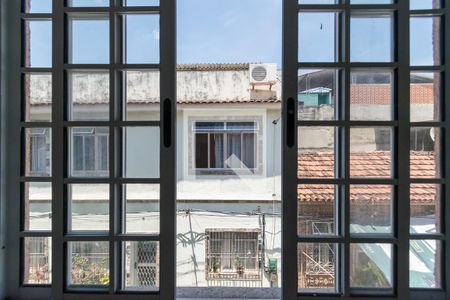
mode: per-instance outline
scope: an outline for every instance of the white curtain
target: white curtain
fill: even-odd
[[[242,160],[245,166],[250,169],[255,168],[255,134],[253,133],[244,133],[243,136],[243,145],[242,150],[243,148]]]
[[[234,134],[228,134],[227,142],[228,146],[227,148],[228,152],[228,158],[227,156],[228,163],[228,167],[233,168],[241,168],[241,159],[242,161],[241,152],[241,134],[236,134],[232,133]]]
[[[224,168],[224,159],[223,161],[224,154],[223,156],[224,147],[223,134],[213,134],[212,136],[213,140],[211,152],[211,156],[215,156],[211,158],[211,168]]]

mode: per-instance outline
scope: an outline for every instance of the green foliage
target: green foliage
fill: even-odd
[[[383,273],[375,263],[370,260],[368,260],[359,266],[355,275],[353,279],[353,285],[356,287],[374,287],[378,288],[389,287],[389,284]]]
[[[213,257],[212,260],[212,266],[216,268],[219,268],[221,263],[221,262],[220,258],[216,257]]]
[[[103,258],[94,261],[90,259],[79,254],[74,254],[72,257],[72,272],[71,272],[73,284],[94,285],[109,285],[109,262],[107,258]]]

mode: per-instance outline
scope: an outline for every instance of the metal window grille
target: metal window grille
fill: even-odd
[[[130,243],[130,248],[125,250],[129,252],[130,258],[130,285],[141,288],[144,287],[155,287],[159,286],[159,249],[157,243],[153,242],[140,241],[135,243]]]
[[[208,280],[238,280],[243,281],[247,280],[260,281],[262,269],[260,265],[261,264],[260,229],[250,230],[219,230],[206,230],[206,278]]]
[[[49,282],[50,276],[51,262],[49,261],[51,244],[49,238],[34,237],[30,237],[25,241],[29,244],[25,246],[29,248],[28,255],[25,259],[27,259],[26,265],[28,266],[27,277],[27,282],[30,284],[36,284]]]

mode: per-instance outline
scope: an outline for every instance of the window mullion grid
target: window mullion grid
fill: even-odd
[[[225,131],[223,134],[223,155],[223,163],[222,168],[226,169],[227,168],[228,168],[225,162],[227,160],[228,150],[229,149],[228,144],[228,135]]]
[[[341,257],[344,253],[343,248],[346,239],[342,232],[344,216],[341,213],[345,211],[343,205],[343,194],[344,180],[342,180],[344,165],[343,159],[345,151],[341,140],[346,123],[342,119],[344,105],[341,100],[345,98],[342,74],[346,64],[342,62],[343,58],[344,32],[343,33],[344,16],[343,9],[344,5],[298,5],[298,13],[303,11],[326,12],[332,12],[339,13],[339,17],[336,22],[336,26],[335,41],[336,47],[335,51],[336,55],[334,62],[319,62],[309,63],[297,62],[297,69],[306,69],[310,68],[325,69],[332,69],[337,71],[339,75],[336,82],[338,93],[335,102],[335,112],[333,120],[298,120],[297,105],[295,114],[296,118],[295,137],[297,137],[298,128],[303,126],[314,127],[318,128],[322,126],[333,127],[334,141],[334,158],[335,164],[334,177],[329,179],[315,178],[297,178],[297,184],[332,184],[337,186],[335,193],[335,200],[334,219],[336,220],[335,227],[335,232],[336,236],[297,236],[297,240],[298,244],[304,243],[337,244],[337,253],[335,259],[335,271],[336,275],[335,284],[337,294],[342,294],[342,287],[341,282],[344,273],[342,271],[343,261]],[[309,297],[310,293],[301,293],[297,291],[298,295],[298,299],[304,299]],[[326,299],[326,294],[319,294],[321,299]],[[297,219],[298,208],[295,211]],[[298,140],[296,144],[296,149],[298,149]],[[298,232],[298,223],[295,228]],[[288,176],[284,172],[282,176]],[[298,271],[295,277],[298,279]],[[282,68],[286,68],[285,64]],[[296,256],[298,260],[298,252]],[[296,205],[299,205],[299,200]],[[298,157],[294,159],[297,161]]]
[[[177,108],[176,86],[176,0],[165,0],[160,2],[160,54],[161,52],[160,61],[160,109],[161,113],[160,142],[160,202],[165,204],[160,206],[160,284],[159,286],[161,299],[175,299],[176,297],[176,223],[176,152],[177,146],[176,139],[176,106]],[[171,111],[164,111],[165,107]],[[169,128],[165,127],[169,124]]]
[[[129,10],[138,13],[148,13],[148,10],[135,7],[122,7],[121,0],[110,0],[111,7],[109,11],[110,29],[110,121],[109,125],[110,129],[110,190],[111,198],[110,214],[111,218],[109,238],[110,242],[110,275],[111,281],[109,293],[114,294],[118,297],[120,293],[127,297],[134,297],[139,298],[144,296],[149,297],[153,291],[133,291],[133,296],[126,292],[125,279],[125,242],[137,242],[160,241],[159,234],[146,235],[142,234],[127,235],[126,230],[126,184],[157,184],[161,186],[161,180],[157,178],[129,178],[125,175],[127,166],[125,161],[126,141],[126,129],[133,126],[154,127],[160,127],[160,121],[142,121],[126,120],[126,95],[127,83],[123,73],[127,70],[160,70],[160,64],[128,64],[124,61],[126,56],[126,29],[125,16]],[[157,294],[152,296],[159,297]]]
[[[120,232],[122,223],[121,212],[120,208],[122,199],[121,188],[119,184],[111,182],[109,186],[110,190],[109,213],[110,217],[109,238],[110,236],[109,247],[110,261],[109,259],[110,278],[109,293],[114,294],[121,286],[121,266],[121,243],[116,241],[116,237]],[[109,68],[109,87],[110,91],[109,108],[109,120],[111,123],[109,127],[109,175],[110,179],[114,179],[118,177],[120,173],[117,173],[121,158],[118,141],[120,141],[118,134],[119,130],[114,126],[115,122],[120,121],[118,112],[117,114],[118,104],[121,100],[119,97],[117,82],[117,70],[113,68]],[[110,65],[117,63],[117,42],[119,33],[117,29],[117,18],[113,9],[117,7],[117,0],[110,0],[109,23],[109,45]]]
[[[448,177],[450,173],[450,156],[447,152],[450,147],[450,63],[450,30],[448,29],[450,22],[450,4],[445,2],[445,13],[443,18],[444,42],[444,69],[445,67],[444,76],[444,96],[442,99],[444,103],[444,121],[445,127],[443,136],[445,137],[444,146],[444,166],[444,175],[446,179],[444,189],[444,198],[441,203],[444,210],[441,214],[444,218],[443,222],[440,224],[445,224],[445,228],[443,228],[445,235],[444,249],[445,257],[443,257],[443,261],[442,268],[444,269],[442,273],[444,276],[442,283],[445,293],[445,299],[450,296],[449,287],[450,289],[450,253],[449,249],[450,235],[450,207],[449,203],[450,195],[450,187],[448,183]]]
[[[70,296],[73,291],[80,291],[87,292],[87,297],[91,297],[92,293],[107,292],[114,294],[120,286],[119,244],[115,241],[120,229],[120,210],[117,203],[121,200],[119,186],[121,181],[116,177],[118,169],[116,159],[118,155],[117,145],[118,141],[116,126],[119,122],[117,118],[117,81],[114,59],[116,51],[115,27],[116,27],[114,8],[115,0],[110,1],[111,8],[101,9],[101,13],[109,22],[109,46],[110,64],[73,64],[68,62],[70,55],[70,34],[66,18],[71,9],[65,6],[65,1],[53,0],[53,6],[58,8],[56,14],[61,20],[57,26],[64,27],[62,35],[56,41],[65,41],[56,52],[62,57],[55,64],[62,73],[58,78],[60,82],[54,82],[54,88],[61,89],[61,95],[53,101],[59,104],[56,108],[59,114],[55,127],[62,130],[62,140],[55,144],[56,149],[66,149],[62,151],[65,155],[60,163],[63,175],[54,177],[62,182],[62,196],[55,199],[64,199],[64,207],[59,209],[61,214],[62,242],[62,246],[58,253],[62,255],[61,268],[61,285],[54,299],[61,299]],[[68,86],[66,73],[71,70],[84,70],[108,69],[109,73],[110,96],[109,101],[109,117],[107,121],[78,121],[66,120],[66,109],[69,105],[67,91]],[[68,234],[68,226],[71,212],[68,208],[67,185],[76,183],[83,184],[101,183],[109,185],[109,221],[108,232],[91,234],[84,232],[77,235],[72,233]],[[77,126],[84,127],[108,127],[108,131],[106,147],[108,147],[109,158],[106,162],[109,170],[107,177],[75,177],[69,176],[69,167],[67,162],[73,159],[68,156],[71,139],[70,129]],[[104,241],[109,243],[109,288],[85,286],[79,286],[71,287],[68,291],[69,284],[68,279],[70,275],[70,256],[68,244],[72,242],[97,242]],[[94,137],[94,172],[101,170],[102,158],[99,149],[105,145],[100,145],[99,137],[104,136],[95,130]],[[78,13],[88,15],[96,8],[80,8]],[[85,171],[87,161],[83,161]],[[83,144],[87,143],[83,137]],[[83,145],[83,151],[87,148]]]
[[[64,287],[66,283],[66,247],[64,241],[64,236],[67,228],[65,219],[67,204],[67,199],[65,194],[64,179],[67,168],[66,144],[65,130],[63,126],[64,118],[64,108],[66,99],[65,86],[65,73],[64,68],[66,45],[66,28],[64,10],[64,1],[57,0],[53,0],[52,3],[54,17],[52,27],[52,50],[53,56],[52,61],[53,65],[52,80],[52,174],[53,178],[52,185],[52,199],[58,199],[61,201],[52,201],[52,299],[63,299]]]
[[[448,45],[450,41],[450,30],[445,30],[450,8],[447,3],[442,9],[419,10],[409,10],[409,7],[405,8],[409,14],[408,22],[415,17],[422,17],[426,18],[437,17],[441,18],[442,23],[438,38],[443,41],[442,52],[442,56],[440,64],[415,66],[415,65],[409,66],[408,75],[415,71],[424,72],[440,72],[442,79],[440,83],[444,86],[440,88],[442,95],[439,100],[441,105],[439,107],[441,119],[425,122],[410,122],[408,130],[410,133],[413,128],[427,127],[438,128],[441,132],[441,143],[436,151],[443,154],[441,161],[435,161],[440,164],[439,168],[442,170],[439,175],[433,178],[411,178],[411,174],[409,174],[409,184],[439,184],[444,188],[439,199],[440,202],[435,205],[440,208],[435,213],[436,218],[441,226],[439,231],[434,234],[427,233],[421,234],[411,233],[408,228],[408,248],[412,241],[430,240],[443,243],[440,252],[436,244],[436,255],[441,255],[436,260],[435,265],[436,269],[434,274],[436,279],[440,281],[440,286],[436,285],[436,289],[431,289],[413,288],[409,283],[410,299],[421,299],[429,295],[436,296],[436,299],[447,299],[449,295],[448,289],[450,282],[450,271],[448,267],[448,262],[450,258],[447,241],[449,240],[450,225],[448,221],[450,217],[449,207],[446,203],[450,196],[447,175],[450,171],[450,161],[446,151],[450,146],[449,125],[450,107],[448,104],[450,78],[447,76],[448,72],[448,62],[450,57]],[[409,47],[407,51],[412,51]],[[436,263],[440,260],[440,264]]]
[[[398,123],[394,120],[389,122],[355,121],[350,121],[350,109],[351,71],[353,68],[370,67],[378,67],[389,68],[391,71],[397,67],[397,62],[385,63],[353,63],[350,59],[350,29],[351,15],[353,6],[347,1],[344,6],[345,7],[344,20],[344,64],[344,80],[343,84],[344,88],[344,118],[343,125],[344,123],[342,142],[342,154],[341,161],[343,165],[343,171],[344,183],[342,195],[342,201],[340,205],[341,213],[340,211],[343,240],[343,244],[344,253],[341,255],[342,261],[340,265],[343,269],[340,274],[343,278],[343,293],[344,297],[355,297],[354,292],[360,292],[351,289],[350,282],[350,247],[351,243],[387,243],[395,245],[399,242],[396,236],[386,238],[371,236],[367,234],[362,236],[351,236],[350,229],[350,184],[359,182],[364,183],[376,184],[381,180],[363,179],[360,180],[350,177],[350,131],[352,126],[385,126],[394,127],[394,133]],[[396,156],[397,146],[392,152],[394,163],[392,169],[394,178],[384,180],[390,185],[395,185],[397,181],[395,177],[398,173],[394,170],[397,165]],[[393,261],[394,277],[396,273],[395,269],[397,257],[394,249],[392,261]],[[393,279],[394,294],[396,287],[397,281]],[[392,216],[395,225],[396,217],[395,210]],[[363,291],[362,298],[365,298],[366,291]],[[370,293],[367,296],[372,295],[372,291],[366,290]],[[409,151],[406,156],[409,160]],[[392,205],[396,203],[395,197]],[[399,137],[394,134],[394,139]],[[393,144],[397,145],[396,140]]]
[[[350,0],[346,0],[344,4],[344,17],[342,32],[343,30],[343,59],[345,66],[343,75],[344,79],[342,83],[343,91],[341,94],[344,98],[340,101],[343,105],[342,116],[345,124],[343,128],[342,143],[340,162],[342,167],[341,171],[344,178],[345,183],[340,194],[341,198],[339,203],[341,220],[341,233],[343,237],[343,245],[341,245],[342,252],[340,258],[339,268],[340,266],[339,274],[342,279],[341,286],[343,297],[350,297],[350,281],[349,277],[350,271],[350,185],[349,181],[350,177],[350,106],[350,70],[350,23],[351,17]]]
[[[297,134],[298,128],[296,124],[289,124],[288,119],[289,115],[287,109],[290,103],[297,102],[298,97],[297,93],[298,89],[297,79],[298,69],[298,0],[283,0],[283,12],[282,25],[283,29],[282,76],[285,80],[282,81],[282,149],[282,246],[283,251],[282,266],[282,296],[283,300],[290,300],[295,298],[298,294],[298,264],[297,251],[298,247],[297,238],[297,226],[298,196],[297,182],[298,138]],[[297,118],[297,105],[294,105],[293,110],[294,117]],[[293,144],[290,143],[292,139]]]
[[[395,101],[396,113],[398,120],[398,128],[396,132],[394,144],[396,153],[395,167],[398,178],[397,192],[394,196],[396,201],[394,201],[394,233],[397,239],[397,245],[394,249],[394,271],[393,278],[395,283],[394,290],[397,294],[398,299],[409,299],[409,239],[408,241],[410,222],[410,96],[409,41],[409,1],[399,1],[394,30],[395,57],[398,63],[398,68],[396,73],[395,88]]]
[[[211,164],[210,160],[211,154],[211,133],[207,133],[207,151],[208,149],[207,153],[208,157],[207,160],[207,164],[208,168],[211,168]]]
[[[31,229],[25,225],[31,220],[30,211],[30,202],[28,189],[31,182],[52,182],[52,178],[47,174],[44,176],[31,174],[26,171],[31,171],[32,167],[32,160],[34,156],[32,152],[33,146],[33,142],[29,132],[33,128],[40,128],[51,129],[52,125],[51,121],[41,122],[34,122],[26,118],[27,111],[31,105],[31,101],[27,104],[25,89],[27,88],[25,78],[27,74],[43,74],[52,72],[52,67],[43,68],[26,65],[27,59],[31,61],[31,57],[27,57],[31,51],[31,33],[27,29],[26,21],[52,21],[52,14],[47,14],[25,13],[25,2],[21,1],[18,5],[21,38],[20,49],[19,62],[21,62],[18,75],[20,79],[19,89],[17,94],[20,98],[18,114],[15,121],[19,126],[19,137],[18,141],[19,149],[19,167],[18,174],[19,184],[13,186],[18,186],[20,191],[16,193],[19,198],[17,210],[15,210],[18,214],[15,220],[17,220],[17,235],[14,236],[14,243],[18,248],[15,264],[18,280],[18,286],[29,286],[35,285],[33,283],[25,282],[27,269],[26,260],[26,248],[25,239],[36,238],[47,238],[52,236],[51,229],[42,231]],[[50,284],[40,284],[39,282],[38,286],[48,286]],[[30,46],[27,50],[27,39]],[[44,144],[47,145],[47,141],[44,137]],[[50,163],[53,157],[49,157]]]

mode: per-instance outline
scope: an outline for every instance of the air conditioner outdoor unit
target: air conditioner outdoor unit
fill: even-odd
[[[253,84],[272,84],[276,83],[277,79],[277,68],[276,64],[252,64],[249,66],[250,78],[250,83]]]

